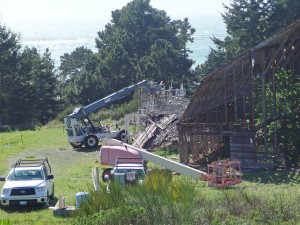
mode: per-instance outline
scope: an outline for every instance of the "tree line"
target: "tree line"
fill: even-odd
[[[184,83],[192,95],[193,92],[193,81],[198,81],[221,65],[227,62],[240,52],[258,43],[299,18],[300,6],[300,0],[234,0],[228,5],[224,5],[225,12],[222,16],[227,28],[227,37],[223,40],[212,37],[215,47],[211,49],[206,61],[192,70],[194,61],[189,58],[191,51],[187,46],[188,42],[193,42],[194,29],[187,18],[180,20],[172,20],[165,11],[156,9],[152,7],[149,0],[133,0],[121,9],[113,11],[111,15],[111,21],[107,23],[104,30],[98,32],[95,41],[97,49],[95,53],[83,46],[61,56],[61,64],[57,71],[48,48],[42,54],[34,47],[28,47],[22,48],[20,34],[16,34],[3,24],[0,23],[0,124],[7,124],[12,125],[30,122],[44,124],[51,120],[62,110],[71,104],[84,105],[144,79],[171,83],[175,86]]]

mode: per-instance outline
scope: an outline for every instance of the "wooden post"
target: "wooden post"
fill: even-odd
[[[225,67],[223,70],[223,80],[224,94],[223,92],[224,96],[224,101],[225,117],[225,122],[228,122],[228,117],[227,102],[227,91],[226,82],[225,71]]]
[[[97,193],[99,190],[99,167],[93,167],[92,170],[92,175],[94,188]]]

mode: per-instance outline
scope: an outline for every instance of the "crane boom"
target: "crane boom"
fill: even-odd
[[[88,105],[83,107],[75,108],[73,112],[67,116],[70,118],[74,118],[79,119],[104,107],[111,103],[124,97],[133,91],[143,86],[147,89],[148,93],[152,94],[154,90],[152,88],[149,83],[145,80],[142,81],[138,83],[124,88],[101,99],[98,100]]]
[[[88,115],[114,102],[123,98],[130,93],[137,89],[141,87],[145,87],[149,94],[154,94],[159,93],[160,89],[158,84],[154,82],[148,82],[144,80],[140,82],[124,88],[103,98],[96,101],[86,106],[82,107],[76,107],[72,113],[67,116],[64,120],[69,142],[73,148],[79,148],[83,146],[88,148],[92,148],[98,146],[98,141],[104,138],[114,138],[125,141],[128,137],[125,130],[121,130],[117,125],[116,130],[112,130],[102,127],[101,124],[96,126],[93,122]]]

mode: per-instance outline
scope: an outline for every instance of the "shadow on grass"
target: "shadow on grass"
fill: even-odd
[[[73,150],[77,152],[85,152],[85,153],[98,151],[101,147],[101,145],[96,146],[98,147],[92,148],[88,148],[84,147],[78,148],[74,148],[71,150]]]
[[[1,210],[3,210],[7,213],[16,213],[14,212],[22,213],[36,211],[40,211],[44,210],[48,208],[49,207],[42,204],[37,204],[39,205],[33,205],[17,206],[19,205],[13,206],[7,206],[5,207],[0,205]],[[58,200],[55,196],[51,201],[50,199],[50,205],[48,206],[54,206]]]
[[[300,184],[300,174],[299,170],[290,169],[287,169],[283,170],[262,170],[250,172],[245,172],[243,175],[243,180],[251,182],[253,182],[265,184],[274,184],[278,185],[283,184]]]
[[[17,213],[15,212],[22,213],[26,213],[34,211],[39,211],[47,209],[48,208],[42,205],[28,205],[26,206],[11,206],[5,207],[1,206],[1,209],[5,211],[7,213]]]

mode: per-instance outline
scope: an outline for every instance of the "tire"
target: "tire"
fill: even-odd
[[[50,196],[49,195],[50,200],[53,200],[54,198],[54,183],[53,185],[52,192]]]
[[[121,142],[126,142],[127,140],[126,134],[125,130],[121,130],[118,134],[116,138],[118,140],[123,141]]]
[[[42,204],[44,208],[48,208],[50,205],[50,197],[48,191],[47,193],[47,197],[46,202],[45,202]]]
[[[88,135],[85,140],[84,144],[86,148],[94,148],[98,146],[98,142],[99,142],[98,138],[94,135]]]
[[[83,145],[83,143],[81,142],[70,142],[70,145],[74,148],[81,148]]]
[[[102,174],[102,180],[103,182],[107,182],[106,177],[105,179],[105,175],[110,175],[112,170],[112,168],[108,168],[104,169],[104,170]]]

